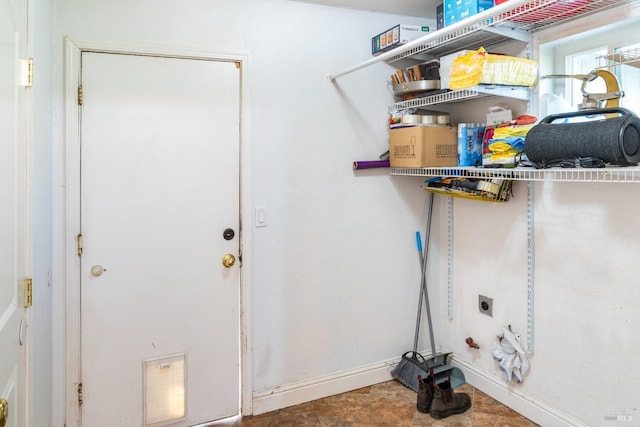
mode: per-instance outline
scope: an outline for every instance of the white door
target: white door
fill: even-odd
[[[81,232],[82,236],[81,293],[82,425],[89,427],[160,425],[192,425],[239,414],[239,280],[240,276],[239,159],[240,70],[235,62],[82,52],[81,78],[84,100],[81,109]],[[225,253],[237,258],[234,265],[222,265]]]
[[[26,88],[18,86],[16,73],[19,58],[26,58],[25,32],[27,7],[25,1],[0,0],[0,421],[5,418],[4,409],[8,406],[8,416],[5,420],[8,427],[22,427],[26,425],[25,411],[26,391],[25,355],[27,311],[24,307],[22,284],[26,274],[25,256],[24,252],[26,207],[25,173],[26,145]]]

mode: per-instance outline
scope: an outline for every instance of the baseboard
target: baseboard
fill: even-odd
[[[390,370],[399,362],[401,358],[396,358],[350,370],[341,372],[330,375],[253,393],[253,414],[256,415],[334,395],[391,380]],[[467,383],[542,426],[549,427],[565,427],[569,426],[590,427],[566,413],[534,398],[509,385],[499,377],[478,367],[452,355],[449,362],[453,366],[457,367],[463,371]],[[428,355],[429,351],[422,354]]]
[[[401,358],[397,358],[341,372],[303,382],[294,383],[276,388],[253,393],[253,414],[256,415],[330,396],[391,380],[393,378],[390,373],[392,368],[399,362]]]
[[[450,364],[459,368],[464,372],[466,382],[474,387],[490,396],[536,423],[545,427],[565,427],[569,426],[590,427],[566,413],[545,403],[533,398],[514,387],[507,384],[502,378],[490,373],[452,355],[450,359]]]

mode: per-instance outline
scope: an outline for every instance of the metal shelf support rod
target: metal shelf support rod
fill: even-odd
[[[508,29],[492,27],[489,27],[482,30],[484,31],[504,36],[514,40],[516,40],[527,43],[529,42],[531,37],[529,32],[521,30],[512,29],[508,28]]]
[[[449,320],[452,320],[454,316],[453,299],[453,280],[454,268],[453,266],[454,262],[453,258],[454,228],[454,202],[453,197],[448,197],[447,205],[448,209],[447,216],[447,261],[448,269],[447,290],[448,312],[448,316]]]
[[[534,349],[534,344],[535,312],[534,308],[535,304],[534,294],[535,282],[535,250],[534,199],[534,183],[530,180],[527,184],[527,352],[533,355]]]
[[[406,52],[416,47],[424,44],[441,37],[453,34],[460,30],[470,27],[477,23],[491,19],[513,9],[531,2],[531,0],[509,0],[463,20],[426,35],[399,47],[383,53],[377,56],[336,73],[328,76],[328,80],[333,83],[338,78],[374,64]]]

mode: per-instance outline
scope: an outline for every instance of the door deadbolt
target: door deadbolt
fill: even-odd
[[[230,228],[228,228],[224,230],[223,234],[223,238],[226,240],[231,240],[234,238],[235,234],[234,230]]]
[[[9,417],[9,404],[7,400],[3,398],[0,398],[0,427],[4,427],[6,425],[8,417]]]
[[[222,259],[222,263],[224,267],[229,268],[233,266],[235,262],[235,257],[231,254],[225,254]]]

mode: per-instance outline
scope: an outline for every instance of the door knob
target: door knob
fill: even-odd
[[[233,266],[235,262],[235,258],[234,255],[230,254],[225,254],[222,259],[222,265],[223,263],[224,267],[229,268]]]
[[[0,427],[4,427],[6,424],[9,414],[9,405],[8,401],[3,398],[0,398]]]
[[[105,272],[108,271],[100,265],[95,265],[93,266],[92,266],[90,271],[93,276],[97,277],[101,275]]]

